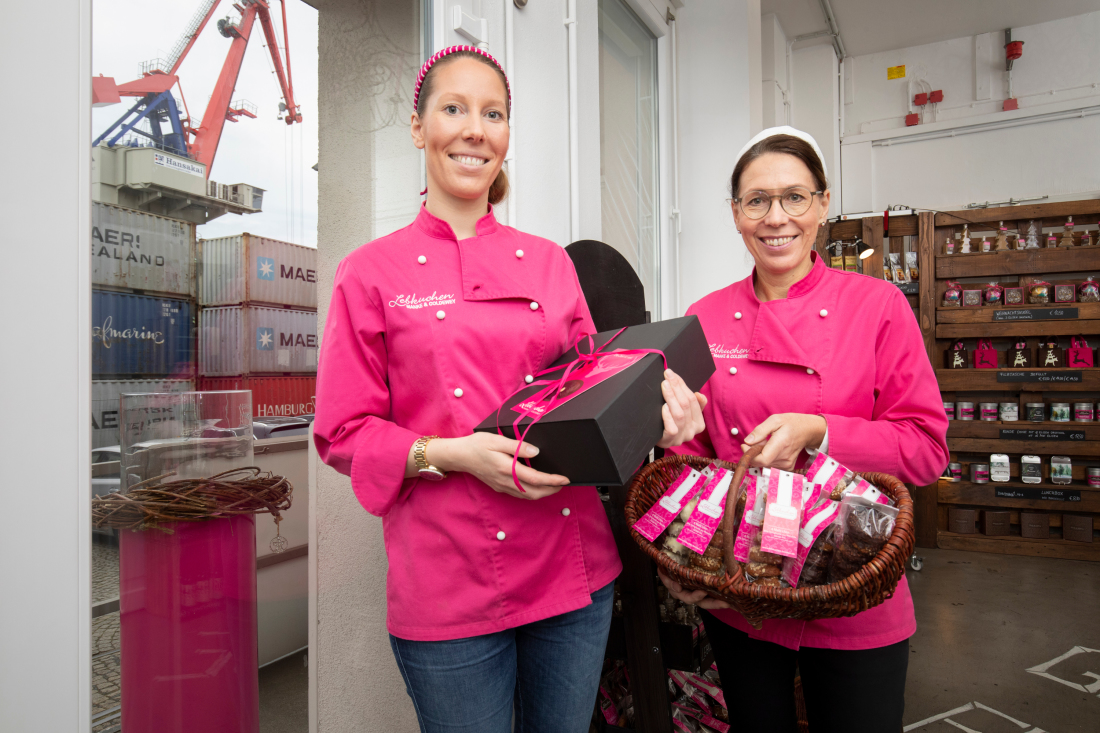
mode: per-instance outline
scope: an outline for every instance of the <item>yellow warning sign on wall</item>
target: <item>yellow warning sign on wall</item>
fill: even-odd
[[[902,79],[906,77],[906,69],[905,65],[899,65],[897,66],[888,67],[887,72],[887,76],[888,80]]]

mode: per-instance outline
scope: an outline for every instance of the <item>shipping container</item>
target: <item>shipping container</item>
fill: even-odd
[[[194,262],[195,256],[194,226],[190,223],[96,202],[92,210],[91,254],[92,284],[98,286],[172,295],[193,298],[195,294]]]
[[[92,373],[94,377],[153,376],[181,379],[193,379],[195,372],[195,340],[194,305],[189,301],[105,291],[93,290]]]
[[[185,392],[194,390],[194,380],[172,380],[138,379],[136,380],[97,380],[92,382],[92,448],[118,445],[120,441],[118,420],[119,410],[119,396],[123,394],[144,393]],[[169,415],[165,419],[175,419]]]
[[[253,418],[258,418],[279,416],[283,418],[315,413],[315,398],[316,376],[310,376],[246,376],[224,377],[200,377],[198,381],[199,389],[204,391],[248,389],[252,391]]]
[[[292,310],[251,305],[203,308],[200,313],[199,340],[199,374],[203,376],[228,376],[264,374],[315,373],[317,368],[317,314],[312,311]]]
[[[240,235],[199,241],[199,302],[202,307],[256,303],[293,306],[298,308],[317,309],[317,292],[316,249],[244,233]]]

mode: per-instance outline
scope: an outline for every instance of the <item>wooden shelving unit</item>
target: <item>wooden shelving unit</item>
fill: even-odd
[[[1025,340],[1035,360],[1039,338],[1058,337],[1064,347],[1070,336],[1100,336],[1100,303],[1026,304],[1026,288],[1033,280],[1078,284],[1089,274],[1100,276],[1100,246],[944,255],[942,245],[968,226],[974,247],[988,234],[990,242],[1001,221],[1011,231],[1025,233],[1032,219],[1041,227],[1042,243],[1052,229],[1060,239],[1067,217],[1072,216],[1079,229],[1090,223],[1094,234],[1100,204],[1098,200],[921,215],[920,270],[935,276],[921,280],[922,306],[918,316],[944,401],[961,401],[980,402],[1018,402],[1022,420],[1012,422],[952,421],[947,435],[953,462],[962,463],[964,480],[969,478],[969,463],[989,463],[991,453],[1008,454],[1012,469],[1011,481],[1004,483],[941,482],[917,492],[924,500],[924,515],[935,517],[934,543],[941,548],[1100,561],[1100,489],[1087,486],[1085,468],[1100,466],[1100,422],[1026,422],[1026,402],[1050,403],[1100,402],[1100,368],[1008,369],[1004,353],[1016,340]],[[960,281],[966,289],[983,289],[988,282],[1025,288],[1025,304],[1014,306],[965,308],[941,306],[947,280]],[[948,532],[950,507],[1010,511],[1011,534],[1003,536]],[[1051,514],[1051,536],[1043,540],[1019,536],[1019,512],[1027,510]],[[1062,514],[1091,515],[1094,542],[1086,543],[1062,539]],[[999,352],[997,369],[973,369],[973,352],[979,338],[990,338]],[[1021,483],[1018,475],[1021,455],[1038,455],[1043,461],[1043,481],[1038,484]],[[1069,456],[1073,463],[1073,483],[1059,486],[1050,482],[1050,457]],[[944,352],[962,338],[970,352],[970,369],[944,369]],[[1030,309],[1042,318],[1034,320],[997,320],[997,312]],[[926,521],[923,531],[918,520],[918,537],[931,540]],[[928,496],[934,496],[934,510],[928,506]],[[1049,314],[1046,309],[1073,311]],[[1026,430],[1048,432],[1027,435]],[[923,512],[918,500],[918,519]]]

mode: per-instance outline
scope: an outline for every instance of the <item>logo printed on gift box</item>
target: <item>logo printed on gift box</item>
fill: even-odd
[[[438,294],[435,290],[430,296],[418,297],[415,293],[410,295],[398,295],[388,303],[389,307],[403,307],[411,310],[446,305],[451,305],[457,303],[453,294]]]
[[[712,343],[708,345],[713,359],[748,359],[750,351],[737,345],[731,348],[721,344],[716,343]]]

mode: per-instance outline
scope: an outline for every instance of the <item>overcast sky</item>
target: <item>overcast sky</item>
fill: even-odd
[[[317,199],[317,173],[311,169],[318,157],[317,94],[318,62],[317,11],[298,0],[286,0],[295,101],[300,107],[304,122],[289,126],[277,119],[281,91],[258,18],[254,25],[232,99],[246,99],[258,107],[257,119],[243,118],[225,125],[209,179],[225,184],[247,183],[266,189],[262,213],[249,215],[228,214],[198,229],[200,239],[248,232],[316,247]],[[113,77],[118,85],[140,78],[141,61],[166,57],[200,4],[199,0],[93,0],[93,74]],[[197,126],[219,75],[231,42],[217,32],[216,19],[239,16],[229,0],[222,0],[178,71],[183,95]],[[124,97],[121,104],[93,109],[93,138],[99,135],[125,112],[137,99]],[[281,8],[277,0],[271,0],[271,11],[280,43],[282,37]]]

